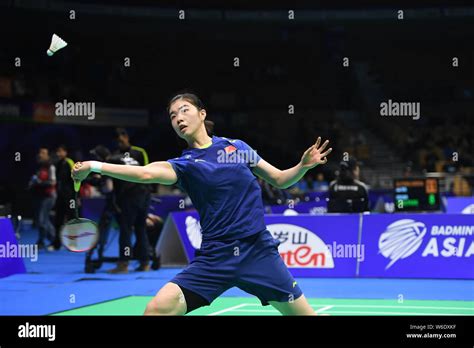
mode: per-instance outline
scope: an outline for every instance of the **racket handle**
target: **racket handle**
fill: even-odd
[[[81,182],[79,181],[74,181],[74,188],[75,192],[79,192],[81,184]]]

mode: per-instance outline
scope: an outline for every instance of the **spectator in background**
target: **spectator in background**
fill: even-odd
[[[436,147],[433,141],[430,141],[428,144],[427,152],[424,159],[425,164],[424,169],[428,172],[435,172],[436,170],[436,162],[443,158],[439,155],[440,149]]]
[[[98,258],[98,262],[94,263],[92,260],[93,250],[87,253],[86,258],[85,269],[86,273],[94,273],[96,269],[101,268],[103,261],[103,256],[109,233],[114,217],[118,222],[118,217],[120,210],[116,202],[115,195],[113,189],[113,182],[112,178],[95,173],[91,177],[89,183],[95,186],[100,193],[105,197],[105,204],[99,219],[99,240],[97,248]],[[102,145],[98,145],[88,153],[92,155],[93,160],[104,162],[108,162],[111,154],[109,149]]]
[[[161,267],[161,262],[160,255],[157,255],[156,250],[157,244],[160,237],[161,233],[164,223],[163,219],[161,217],[151,213],[148,213],[146,221],[146,226],[147,234],[150,244],[149,249],[150,257],[152,260],[151,269],[156,270]]]
[[[320,173],[317,174],[316,179],[313,184],[313,190],[316,191],[327,191],[329,188],[329,183],[325,180],[324,175],[324,174],[320,172]]]
[[[261,178],[257,178],[257,179],[262,191],[262,199],[265,205],[270,205],[281,204],[285,203],[287,199],[291,199],[291,197],[285,190],[279,189],[269,184]]]
[[[53,244],[55,237],[54,227],[50,219],[50,213],[56,201],[56,168],[51,163],[49,151],[46,147],[41,147],[38,152],[37,159],[39,167],[35,175],[33,175],[29,183],[29,187],[33,195],[34,217],[35,224],[39,230],[39,234],[37,243],[39,249],[45,249],[45,238],[52,244],[46,248],[50,251],[54,250]]]
[[[149,243],[146,232],[146,219],[150,202],[151,194],[149,185],[130,182],[114,179],[113,184],[117,205],[120,211],[118,218],[120,227],[119,248],[119,260],[116,267],[108,271],[108,273],[115,274],[119,274],[128,273],[129,260],[135,256],[140,262],[139,266],[135,271],[150,271],[148,248],[149,250]],[[127,165],[144,166],[148,164],[148,155],[144,149],[130,144],[129,136],[126,130],[122,128],[116,129],[118,149],[108,160],[112,163]],[[131,237],[133,229],[137,240],[137,248],[134,248],[139,255],[132,255]]]
[[[407,162],[404,168],[403,173],[403,177],[408,178],[413,176],[414,175],[413,170],[413,164],[410,160],[409,162]]]
[[[339,172],[337,179],[330,183],[329,190],[328,212],[354,212],[369,211],[369,205],[368,188],[363,182],[359,181],[360,173],[360,168],[359,164],[355,158],[351,157],[348,161],[341,161]]]
[[[307,181],[305,177],[304,177],[298,181],[298,182],[288,189],[289,193],[293,196],[295,196],[301,198],[303,197],[305,193],[309,192],[309,186]]]
[[[59,250],[61,246],[60,235],[60,230],[64,223],[74,217],[75,205],[74,194],[73,181],[71,177],[71,171],[75,163],[71,159],[67,157],[68,153],[65,145],[61,145],[56,148],[56,153],[58,160],[55,166],[56,167],[57,187],[57,197],[55,210],[56,214],[55,219],[55,231],[56,229],[55,239],[53,244],[55,249]]]

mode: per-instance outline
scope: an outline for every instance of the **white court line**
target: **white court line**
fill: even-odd
[[[248,306],[252,305],[261,306],[260,304],[243,304],[236,306],[232,307],[207,315],[215,315],[226,312],[231,311],[236,312],[240,312],[261,313],[280,313],[278,310],[274,309],[237,309],[247,305]],[[325,311],[335,306],[332,305],[328,305],[317,310],[314,312],[319,313]]]
[[[466,314],[444,313],[428,313],[406,312],[390,312],[368,311],[337,311],[339,310],[331,312],[331,315],[342,314],[373,314],[377,315],[384,314],[403,315],[407,315],[438,316],[470,316],[470,314]]]
[[[221,314],[226,312],[233,311],[238,308],[244,307],[245,306],[250,304],[245,303],[243,304],[242,304],[227,308],[213,313],[208,314],[208,316],[213,316]]]
[[[318,314],[329,309],[333,308],[335,306],[333,305],[328,305],[320,309],[314,311]]]
[[[474,312],[474,307],[449,307],[427,306],[412,306],[402,305],[396,306],[374,305],[355,305],[337,304],[337,307],[359,308],[398,308],[396,309],[406,308],[417,309],[415,308],[424,309],[452,309],[469,310],[473,310]],[[324,304],[313,304],[310,306],[315,307],[324,306]],[[260,304],[247,304],[250,306],[260,306]]]
[[[275,309],[268,309],[270,310],[264,309],[235,309],[237,310],[233,310],[233,312],[241,312],[258,313],[281,313]]]
[[[423,306],[410,306],[402,305],[396,306],[374,305],[352,305],[338,304],[338,307],[363,308],[395,308],[400,309],[405,308],[409,308],[416,309],[414,308],[425,309],[453,309],[470,310],[474,310],[474,307],[445,307]]]
[[[422,315],[431,316],[435,315],[442,316],[468,316],[471,314],[464,314],[442,313],[425,313],[403,312],[389,312],[367,311],[337,311],[330,312],[331,317],[337,314],[373,314],[377,315],[381,314],[402,315],[417,315],[424,316]],[[260,309],[262,310],[254,309],[237,309],[233,312],[257,313],[280,313],[276,310],[270,310]],[[326,314],[325,312],[320,314],[322,315]]]

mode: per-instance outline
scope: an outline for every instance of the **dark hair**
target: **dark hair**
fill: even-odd
[[[68,152],[68,150],[66,146],[67,145],[61,144],[58,146],[57,145],[57,150],[61,149],[67,152]]]
[[[359,166],[358,162],[354,157],[350,157],[347,161],[341,161],[340,164],[340,170],[338,178],[339,181],[344,184],[348,184],[352,182],[355,178],[354,175],[354,170]]]
[[[124,128],[116,128],[116,137],[123,136],[128,136],[128,133],[126,129]]]
[[[198,109],[199,111],[205,109],[205,107],[203,103],[199,97],[196,94],[188,92],[183,92],[185,93],[180,93],[171,98],[168,104],[167,109],[168,114],[169,114],[171,105],[176,101],[182,99],[189,102],[190,103]],[[204,122],[206,130],[209,136],[212,136],[214,128],[214,122],[209,120],[205,120]]]
[[[109,149],[103,145],[97,145],[95,148],[90,151],[90,154],[93,155],[96,159],[100,161],[105,162],[111,154]]]
[[[205,109],[204,105],[200,99],[196,94],[192,93],[186,93],[188,92],[184,93],[181,93],[176,95],[172,98],[170,100],[167,107],[168,114],[169,114],[171,105],[176,101],[182,99],[186,100],[187,101],[193,105],[199,110]]]
[[[354,179],[354,177],[353,170],[350,169],[348,165],[343,165],[343,163],[347,163],[343,161],[340,165],[340,169],[339,173],[338,180],[339,181],[344,184],[351,183]]]

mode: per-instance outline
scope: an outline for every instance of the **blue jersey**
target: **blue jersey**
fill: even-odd
[[[240,239],[265,230],[264,213],[261,190],[256,177],[252,174],[252,169],[261,158],[251,147],[241,140],[232,140],[222,137],[212,136],[212,146],[203,149],[195,148],[189,148],[184,150],[181,157],[168,160],[174,168],[178,178],[177,185],[188,194],[199,214],[203,238],[203,241],[216,240],[233,240]]]

